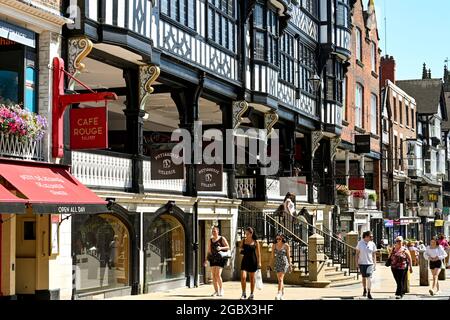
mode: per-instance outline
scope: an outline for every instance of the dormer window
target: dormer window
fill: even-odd
[[[254,39],[254,59],[259,60],[266,61],[277,66],[278,62],[278,41],[279,31],[278,16],[275,8],[272,7],[268,4],[257,3],[254,10],[253,15]]]

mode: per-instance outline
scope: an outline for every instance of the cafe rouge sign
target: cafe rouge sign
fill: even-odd
[[[108,135],[107,112],[106,107],[96,107],[92,108],[70,109],[70,145],[72,150],[83,149],[104,149],[108,148]]]

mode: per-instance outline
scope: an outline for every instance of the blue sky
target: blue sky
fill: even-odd
[[[394,56],[396,63],[396,76],[397,80],[409,79],[419,79],[422,75],[422,66],[425,61],[427,68],[431,68],[432,78],[442,78],[443,74],[444,62],[448,56],[450,61],[450,0],[375,0],[377,18],[380,40],[380,47],[382,50],[382,56],[388,54]],[[385,15],[387,22],[387,41],[385,41],[385,26],[384,19]],[[363,0],[365,5],[369,0]]]

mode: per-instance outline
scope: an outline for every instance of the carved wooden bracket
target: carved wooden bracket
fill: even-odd
[[[313,131],[311,135],[311,140],[312,138],[311,145],[311,154],[313,158],[315,154],[320,145],[320,141],[323,137],[324,135],[322,131]]]
[[[81,37],[75,37],[69,39],[68,57],[68,72],[75,78],[84,70],[85,66],[82,62],[89,54],[93,48],[93,44],[87,37],[83,36]],[[68,87],[69,90],[73,90],[75,85],[75,79],[70,79]]]
[[[331,139],[331,149],[330,151],[331,155],[331,159],[332,161],[335,157],[337,153],[337,149],[340,144],[342,140],[340,137],[336,137],[336,138]]]
[[[237,129],[237,128],[240,124],[241,123],[243,114],[247,111],[249,107],[247,102],[244,100],[240,101],[237,101],[233,102],[233,129]]]
[[[160,75],[160,68],[155,65],[144,65],[139,67],[139,105],[141,110],[144,110],[145,105],[151,93],[153,93],[154,89],[152,85]]]
[[[265,128],[267,131],[267,136],[271,136],[270,135],[273,131],[273,127],[277,122],[279,118],[278,114],[274,111],[270,111],[272,112],[265,113],[264,116],[264,124]]]

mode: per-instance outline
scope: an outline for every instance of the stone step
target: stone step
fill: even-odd
[[[326,280],[329,281],[335,282],[339,281],[343,281],[351,279],[356,279],[356,277],[352,276],[340,275],[336,275],[338,276],[333,276],[327,277],[326,275]]]
[[[328,267],[324,267],[324,271],[327,272],[331,272],[340,270],[339,269],[339,268],[335,266],[326,266]]]
[[[361,281],[354,278],[355,279],[351,279],[339,281],[332,281],[330,285],[330,287],[336,287],[347,286],[351,285],[360,284],[361,282]]]
[[[331,272],[325,272],[325,277],[329,278],[333,278],[341,276],[346,276],[346,273],[343,271],[333,271]]]

